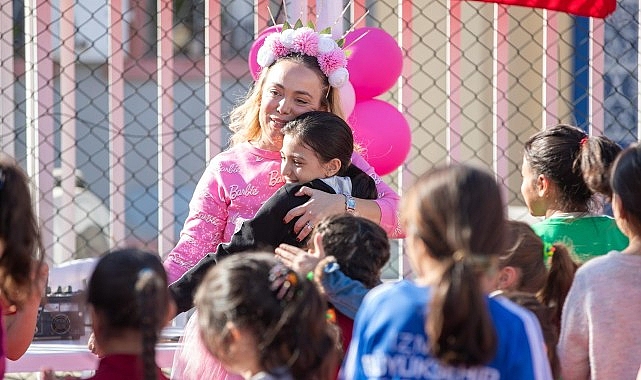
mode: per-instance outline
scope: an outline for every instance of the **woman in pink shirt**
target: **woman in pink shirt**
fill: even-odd
[[[265,68],[243,104],[232,111],[230,127],[235,133],[231,140],[232,146],[212,159],[195,190],[190,205],[190,210],[176,246],[169,254],[164,263],[171,283],[194,265],[206,254],[215,250],[219,243],[227,242],[243,221],[252,218],[258,209],[285,182],[280,174],[280,151],[282,144],[282,134],[280,130],[288,121],[305,112],[315,110],[327,110],[342,116],[338,99],[338,89],[329,86],[328,79],[320,70],[315,57],[293,54],[279,59],[272,66]],[[355,211],[361,216],[379,223],[392,239],[402,235],[398,220],[398,195],[378,177],[371,166],[356,152],[352,159],[353,163],[375,179],[379,196],[377,200],[356,199]],[[310,231],[303,228],[308,221],[313,225],[325,216],[346,212],[345,197],[306,188],[301,193],[311,196],[311,201],[288,212],[285,223],[301,215],[295,226],[301,238],[308,235]]]
[[[263,203],[285,183],[280,173],[280,153],[283,137],[281,129],[288,121],[305,112],[317,110],[329,111],[342,116],[338,89],[347,79],[346,60],[343,52],[333,40],[308,28],[300,28],[270,35],[259,53],[259,63],[263,68],[257,81],[242,104],[232,110],[230,128],[233,132],[230,148],[214,157],[199,181],[190,204],[190,211],[177,245],[164,262],[171,284],[209,252],[214,252],[219,243],[227,242],[244,221],[252,218]],[[301,240],[313,230],[307,226],[312,226],[326,216],[349,211],[379,223],[391,238],[402,237],[402,231],[398,222],[398,206],[399,196],[376,175],[373,168],[359,155],[355,153],[351,162],[375,179],[379,199],[355,199],[355,203],[347,204],[345,196],[302,187],[300,194],[312,197],[308,202],[289,211],[285,217],[284,224],[299,216],[294,228]],[[226,374],[218,368],[204,362],[212,359],[207,357],[192,317],[185,330],[184,349],[175,359],[173,377],[183,379],[212,379],[225,378]]]

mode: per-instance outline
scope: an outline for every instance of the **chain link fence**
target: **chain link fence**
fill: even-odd
[[[62,0],[0,0],[1,49],[0,116],[2,150],[21,162],[37,184],[40,213],[49,253],[57,260],[96,255],[111,246],[136,245],[168,253],[188,213],[188,203],[209,157],[227,146],[226,114],[253,82],[246,62],[252,41],[269,19],[267,5],[279,22],[284,16],[281,2],[234,0],[206,3],[201,0],[148,1]],[[505,7],[472,1],[440,2],[357,1],[342,20],[345,31],[357,17],[358,9],[370,11],[357,26],[380,27],[397,39],[404,55],[403,74],[395,87],[380,98],[398,106],[411,126],[413,147],[404,165],[384,179],[400,192],[429,167],[447,161],[476,162],[494,171],[505,186],[506,199],[513,217],[526,217],[519,190],[522,147],[528,137],[545,126],[561,122],[573,123],[594,134],[602,133],[625,145],[639,139],[638,108],[638,2],[621,0],[615,13],[603,21],[520,7]],[[122,226],[121,233],[110,233],[114,220]],[[399,265],[393,267],[396,275],[406,271]],[[110,43],[123,41],[110,51]],[[169,10],[157,9],[157,2]]]

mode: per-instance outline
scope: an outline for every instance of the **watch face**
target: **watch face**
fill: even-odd
[[[346,208],[351,211],[353,211],[355,208],[355,202],[354,198],[350,197],[349,197],[347,198],[346,199]]]

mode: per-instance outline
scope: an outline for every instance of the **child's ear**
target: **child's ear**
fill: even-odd
[[[330,177],[336,175],[337,173],[341,168],[341,162],[338,158],[334,158],[325,164],[326,177]]]
[[[539,174],[536,180],[536,189],[539,196],[540,197],[544,197],[551,189],[552,182],[551,181],[548,177],[543,174]]]
[[[519,275],[516,269],[510,266],[506,266],[499,271],[497,287],[501,290],[509,290],[517,284]]]
[[[326,255],[324,249],[323,242],[323,235],[320,233],[315,233],[315,234],[313,238],[314,248],[314,252],[311,253],[319,259],[323,259]]]

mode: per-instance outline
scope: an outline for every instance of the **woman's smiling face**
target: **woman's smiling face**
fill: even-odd
[[[303,113],[321,109],[322,92],[323,84],[317,73],[302,64],[292,61],[284,60],[276,63],[270,68],[263,85],[262,96],[259,113],[259,119],[261,127],[261,135],[259,143],[260,148],[276,151],[281,149],[283,141],[282,127],[288,122]]]

